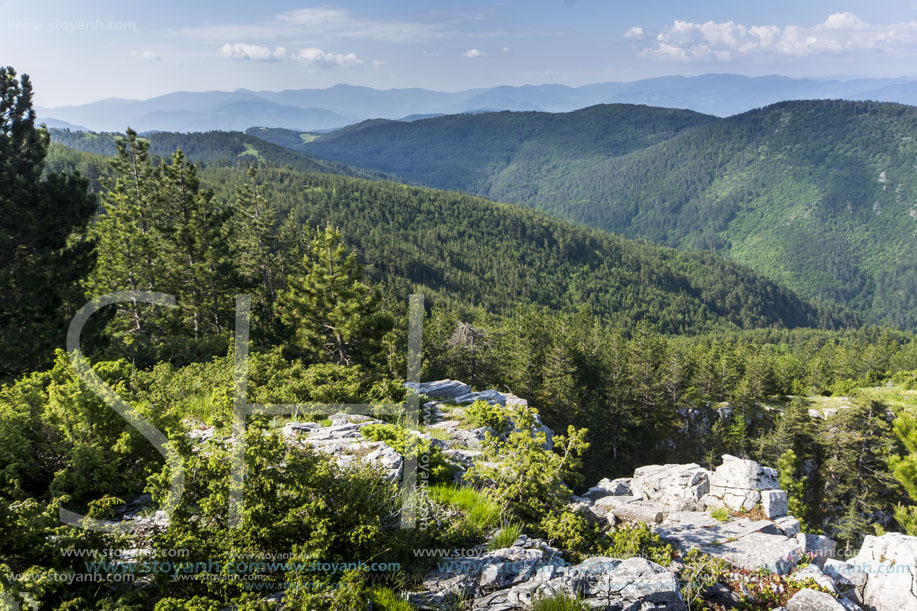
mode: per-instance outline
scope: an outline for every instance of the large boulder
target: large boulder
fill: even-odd
[[[710,473],[696,464],[684,464],[652,465],[636,469],[631,485],[634,494],[641,496],[646,500],[655,501],[662,504],[667,512],[698,510],[701,499],[709,492],[710,486],[709,479]]]
[[[787,611],[847,611],[845,606],[840,603],[837,599],[829,594],[808,588],[799,591],[787,602]]]
[[[604,478],[586,492],[583,496],[594,501],[603,497],[610,496],[632,495],[632,478],[620,478],[613,480]]]
[[[713,473],[710,478],[711,486],[725,488],[766,490],[767,489],[779,489],[777,474],[774,469],[763,467],[754,461],[742,459],[726,454],[722,456],[723,462]]]
[[[710,484],[709,495],[701,502],[706,507],[723,506],[736,511],[749,511],[760,505],[768,519],[781,517],[787,514],[787,500],[785,492],[779,490],[777,474],[774,469],[761,466],[758,462],[738,458],[727,454],[722,456],[723,462],[710,476]]]
[[[860,573],[865,574],[865,584],[857,589],[863,605],[875,611],[917,611],[917,538],[898,533],[887,533],[879,537],[867,535],[857,556],[847,562],[854,569],[847,575],[854,576]],[[832,570],[838,570],[836,564]]]

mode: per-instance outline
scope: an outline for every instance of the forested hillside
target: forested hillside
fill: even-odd
[[[250,129],[248,133],[299,151],[330,159],[347,159],[354,165],[382,170],[438,188],[463,190],[490,196],[498,193],[493,187],[510,173],[531,171],[534,166],[548,175],[563,170],[571,163],[627,154],[666,140],[685,130],[714,122],[717,118],[689,111],[625,105],[603,105],[568,113],[509,112],[453,115],[411,122],[377,120],[367,121],[323,135],[299,137],[295,131]],[[533,195],[543,188],[536,180],[525,186],[523,176],[517,175],[516,184]],[[515,194],[517,200],[528,202]]]
[[[410,123],[390,122],[352,127],[295,146],[321,157],[395,174],[426,185],[469,191],[502,201],[519,202],[583,224],[676,247],[709,249],[724,254],[806,295],[845,303],[869,319],[909,328],[917,327],[917,209],[917,108],[897,104],[818,101],[786,102],[725,119],[623,105],[599,106],[561,116],[542,113],[502,113],[434,118]],[[651,121],[653,115],[670,119],[663,130]],[[641,137],[640,126],[657,126]]]
[[[558,311],[587,305],[605,320],[626,328],[645,318],[667,334],[770,326],[834,328],[851,324],[855,319],[831,304],[816,305],[736,264],[706,253],[682,253],[645,242],[622,239],[599,230],[582,228],[515,205],[500,204],[466,195],[392,183],[305,172],[287,166],[261,166],[255,178],[264,199],[283,216],[291,210],[298,225],[339,227],[367,264],[370,276],[387,283],[399,294],[422,291],[433,301],[506,313],[520,303],[536,303]],[[252,181],[244,168],[222,165],[201,169],[200,180],[221,201],[231,201],[235,191]],[[52,169],[77,168],[89,173],[101,166],[100,158],[55,148],[49,158]]]
[[[227,163],[245,166],[263,161],[284,165],[306,171],[335,173],[358,176],[375,176],[374,172],[364,171],[337,163],[317,160],[309,156],[295,153],[286,148],[240,132],[212,131],[195,133],[155,132],[144,134],[144,139],[148,141],[150,153],[155,156],[168,158],[179,148],[188,158],[202,164]],[[116,153],[116,140],[124,134],[71,131],[67,129],[50,129],[51,140],[71,149],[110,157]]]
[[[153,156],[150,143],[129,129],[109,157],[67,149],[34,124],[30,79],[0,67],[0,471],[0,607],[62,611],[271,611],[297,609],[408,611],[445,602],[458,610],[484,608],[531,585],[546,585],[516,610],[584,609],[587,605],[701,611],[728,600],[762,611],[815,595],[837,608],[835,582],[812,568],[836,551],[843,559],[888,543],[911,550],[917,533],[917,340],[912,332],[862,326],[836,305],[812,305],[781,285],[711,253],[686,253],[569,223],[526,208],[428,188],[307,171],[266,161],[196,164],[180,150]],[[64,334],[90,299],[121,294],[89,319],[75,349]],[[868,575],[866,601],[882,600],[888,581]],[[901,573],[902,610],[914,601],[912,573]],[[645,497],[652,486],[675,496],[675,505]],[[409,315],[406,296],[422,291],[427,302]],[[457,561],[471,558],[452,577],[442,578]],[[653,481],[643,489],[634,467]]]

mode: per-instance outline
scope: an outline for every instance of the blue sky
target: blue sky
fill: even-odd
[[[697,0],[573,0],[485,2],[437,0],[390,2],[185,1],[154,2],[35,0],[29,3],[0,0],[0,62],[32,75],[39,105],[52,106],[83,103],[106,97],[145,98],[176,90],[290,89],[327,87],[341,82],[379,88],[420,87],[451,91],[475,87],[551,83],[574,85],[675,74],[727,72],[751,75],[774,74],[812,77],[917,76],[917,0],[873,0],[869,2],[806,0],[760,2]]]

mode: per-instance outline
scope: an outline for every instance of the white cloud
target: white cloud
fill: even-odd
[[[666,27],[654,37],[648,37],[642,28],[636,26],[628,30],[623,36],[636,40],[635,46],[644,56],[683,61],[726,61],[754,55],[798,57],[826,54],[836,55],[877,50],[889,50],[917,47],[917,21],[882,25],[869,24],[851,13],[837,13],[831,15],[822,23],[811,26],[790,26],[759,25],[747,26],[730,21],[697,23],[686,21],[676,21]]]
[[[234,59],[260,61],[278,61],[283,59],[287,53],[284,47],[278,47],[272,50],[268,47],[243,43],[225,43],[217,52],[223,57]]]
[[[208,41],[216,41],[238,39],[251,39],[274,40],[286,38],[306,37],[341,38],[353,38],[392,42],[422,41],[450,35],[442,25],[410,21],[370,20],[354,16],[348,10],[328,8],[303,8],[280,13],[258,22],[237,24],[209,24],[177,30],[177,34],[184,37]]]
[[[130,56],[134,58],[149,61],[158,61],[160,58],[158,54],[150,50],[144,50],[142,51],[131,51]]]
[[[468,58],[473,58],[482,57],[486,56],[486,53],[475,48],[472,48],[463,53],[463,57]]]
[[[299,50],[294,54],[289,55],[291,59],[310,67],[325,68],[352,66],[356,66],[364,64],[363,60],[359,59],[354,53],[341,54],[329,53],[317,48],[304,48]]]

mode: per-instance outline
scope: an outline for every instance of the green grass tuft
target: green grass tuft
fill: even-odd
[[[517,540],[522,532],[521,524],[509,523],[503,526],[495,535],[488,545],[489,550],[501,549],[509,547]]]
[[[373,588],[372,595],[372,608],[381,611],[414,611],[416,608],[405,600],[396,592],[389,588],[381,587]]]
[[[532,607],[532,611],[587,611],[588,608],[583,601],[570,594],[564,593],[557,593],[550,596],[536,598]]]
[[[500,520],[501,506],[484,492],[468,487],[459,487],[448,484],[439,484],[428,488],[428,495],[438,503],[451,505],[461,510],[464,514],[466,520],[471,527],[480,532],[488,530],[498,525]]]

